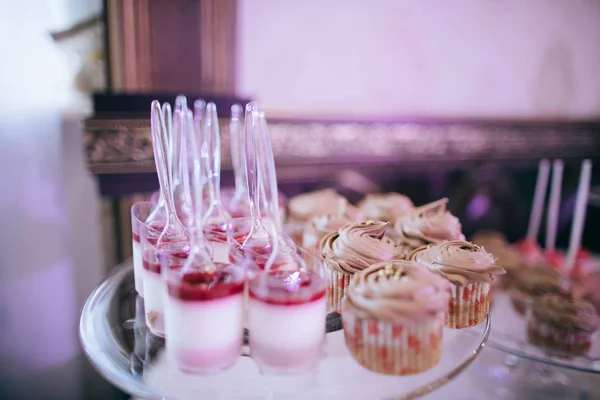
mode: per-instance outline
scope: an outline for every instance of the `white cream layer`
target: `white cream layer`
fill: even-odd
[[[168,338],[167,347],[184,348],[195,350],[211,350],[229,346],[233,343],[239,342],[241,347],[243,336],[243,297],[241,293],[214,300],[198,301],[184,301],[169,295],[165,296],[165,333]]]
[[[248,311],[248,321],[251,337],[258,341],[280,348],[292,348],[309,346],[324,340],[326,311],[326,297],[309,303],[297,305],[276,305],[265,303],[250,296]]]
[[[156,313],[158,319],[162,322],[164,313],[163,300],[163,296],[166,292],[166,284],[163,280],[160,274],[143,269],[144,302],[144,306],[146,315],[147,316],[151,313]],[[152,327],[147,320],[146,323],[152,332],[159,335],[163,335],[164,331],[160,327]]]
[[[142,297],[144,296],[143,291],[143,262],[141,244],[133,239],[132,241],[132,253],[133,259],[134,273],[135,289],[138,295]]]

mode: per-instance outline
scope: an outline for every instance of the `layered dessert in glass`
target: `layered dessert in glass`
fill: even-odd
[[[144,296],[143,289],[143,269],[142,250],[140,232],[141,227],[145,224],[145,222],[152,211],[154,207],[151,202],[139,202],[134,204],[131,208],[132,232],[132,253],[134,272],[135,289],[137,294],[142,297]]]
[[[251,355],[263,373],[290,374],[306,372],[317,366],[324,354],[326,303],[326,280],[315,273],[303,271],[273,271],[262,272],[249,282],[249,305],[248,309]]]
[[[217,264],[206,266],[167,267],[174,263],[163,260],[164,265],[163,274],[167,287],[167,294],[164,300],[165,322],[165,333],[168,338],[166,348],[167,356],[183,371],[203,374],[214,373],[231,367],[239,357],[243,340],[243,293],[245,285],[245,275],[243,269],[233,265]]]
[[[146,323],[151,332],[158,336],[164,336],[164,324],[163,295],[165,291],[165,283],[161,276],[161,267],[160,257],[167,257],[172,267],[182,266],[187,258],[189,253],[189,242],[183,238],[177,237],[170,238],[169,240],[158,245],[158,240],[161,231],[159,227],[144,225],[141,229],[142,259],[143,269],[144,301],[144,305],[146,317]]]

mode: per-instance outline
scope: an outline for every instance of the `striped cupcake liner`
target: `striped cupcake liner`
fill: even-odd
[[[485,282],[475,282],[467,285],[455,284],[452,285],[452,296],[450,300],[445,322],[447,328],[458,329],[471,327],[477,325],[485,320],[488,316],[490,305],[490,284]]]
[[[389,375],[407,375],[416,374],[427,370],[437,365],[441,357],[443,345],[444,313],[441,313],[437,316],[421,322],[404,325],[398,325],[381,321],[360,319],[354,316],[350,311],[342,315],[345,340],[346,345],[353,358],[366,369],[379,373]]]
[[[558,353],[559,356],[580,355],[587,353],[591,346],[591,335],[589,332],[567,331],[563,329],[558,329],[545,323],[538,321],[534,317],[529,317],[527,326],[528,340],[534,345],[545,349],[551,353]]]
[[[327,267],[328,285],[328,311],[332,311],[341,314],[342,303],[346,290],[352,279],[353,275],[328,268]]]

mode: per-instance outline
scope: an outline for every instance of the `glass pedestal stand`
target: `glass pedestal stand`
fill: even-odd
[[[252,359],[243,354],[232,368],[219,374],[205,376],[186,374],[173,367],[163,354],[164,340],[153,336],[144,325],[143,301],[136,297],[133,281],[133,269],[130,261],[120,266],[90,295],[83,309],[80,324],[80,337],[84,351],[94,366],[107,380],[133,396],[144,399],[175,399],[179,400],[207,398],[234,399],[336,399],[344,400],[365,399],[414,399],[436,390],[462,373],[477,357],[483,349],[490,331],[490,318],[475,328],[459,330],[445,329],[442,358],[437,366],[423,373],[404,377],[385,376],[368,371],[353,360],[346,348],[342,331],[334,316],[327,321],[326,356],[317,369],[308,374],[292,376],[267,376],[260,374]]]
[[[486,352],[477,361],[471,373],[474,383],[488,392],[493,392],[497,398],[516,400],[521,399],[578,399],[585,398],[587,391],[591,389],[589,383],[578,378],[573,372],[582,372],[592,376],[596,374],[600,375],[600,336],[597,331],[594,335],[591,349],[586,355],[574,357],[548,352],[529,343],[527,337],[525,317],[516,312],[512,305],[510,297],[507,293],[495,293],[491,315],[494,321],[494,326],[491,330],[488,345],[504,353]],[[600,383],[600,376],[593,378]],[[475,328],[481,332],[481,328]]]

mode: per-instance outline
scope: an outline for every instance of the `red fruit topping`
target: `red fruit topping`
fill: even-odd
[[[216,264],[218,269],[211,271],[203,271],[202,269],[187,271],[177,276],[181,279],[172,278],[168,280],[168,289],[169,295],[184,301],[205,301],[214,300],[241,293],[243,290],[245,282],[245,278],[243,270],[237,267],[225,264]]]

